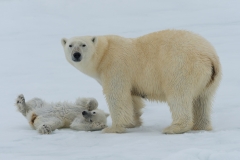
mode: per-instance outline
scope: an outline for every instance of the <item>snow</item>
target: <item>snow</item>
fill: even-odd
[[[240,47],[239,43],[240,35],[240,1],[236,0],[200,0],[185,0],[181,1],[173,0],[164,1],[150,0],[146,1],[142,0],[104,0],[100,1],[78,0],[0,0],[0,52],[1,56],[0,61],[0,94],[2,103],[0,107],[0,160],[8,160],[40,160],[44,159],[73,160],[77,159],[120,160],[125,159],[152,160],[157,159],[172,160],[240,160],[240,93],[240,62]],[[221,60],[223,71],[223,78],[215,99],[212,116],[214,131],[191,131],[184,134],[172,135],[163,135],[161,131],[171,123],[171,116],[168,106],[163,103],[154,103],[146,102],[143,117],[144,124],[139,128],[129,129],[123,134],[104,134],[98,131],[94,132],[84,132],[67,129],[56,130],[52,135],[41,135],[31,129],[24,117],[16,111],[14,104],[17,95],[23,93],[27,99],[39,97],[47,101],[74,101],[78,97],[95,97],[98,101],[102,110],[109,111],[103,95],[101,86],[94,80],[75,69],[66,61],[60,41],[64,37],[68,38],[79,35],[97,35],[114,34],[129,37],[135,37],[152,32],[169,28],[190,30],[201,35],[210,41],[215,47]],[[108,125],[111,125],[111,119],[108,117]]]

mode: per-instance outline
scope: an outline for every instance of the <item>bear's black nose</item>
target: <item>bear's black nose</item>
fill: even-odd
[[[73,61],[81,61],[81,53],[77,52],[76,51],[73,55]]]
[[[84,111],[83,110],[82,115],[87,115],[87,113],[88,112]]]

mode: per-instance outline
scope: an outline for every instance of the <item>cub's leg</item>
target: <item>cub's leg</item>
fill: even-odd
[[[29,106],[30,109],[32,110],[41,108],[50,106],[46,103],[46,102],[39,98],[34,98],[26,102],[26,105]]]
[[[65,125],[64,124],[63,120],[60,119],[56,117],[48,116],[38,116],[35,120],[33,125],[40,134],[49,134],[55,130],[56,129],[61,128]]]
[[[182,97],[178,96],[174,96],[168,99],[168,104],[172,113],[172,120],[173,118],[172,124],[168,127],[164,129],[163,133],[168,134],[172,134],[183,133],[188,131],[192,129],[193,124],[192,105],[192,99]]]
[[[205,94],[201,94],[200,96],[196,98],[193,102],[193,113],[194,117],[193,119],[194,125],[192,129],[195,130],[212,130],[211,122],[211,118],[210,116],[211,112],[211,108],[212,104],[211,101],[212,95]]]
[[[142,111],[141,111],[144,106],[144,103],[142,98],[137,96],[132,96],[132,100],[134,111],[134,125],[131,127],[132,126],[127,126],[130,128],[137,127],[141,126],[142,125],[142,121],[140,117],[141,117],[142,113]]]
[[[21,94],[17,97],[15,105],[17,106],[18,111],[22,113],[24,117],[25,115],[25,118],[27,113],[31,108],[25,103],[25,99],[23,94]]]
[[[41,108],[46,106],[46,101],[45,103],[42,99],[36,98],[34,98],[26,102],[25,101],[24,95],[22,94],[21,94],[17,97],[15,105],[17,106],[19,112],[21,112],[26,118],[27,113],[31,110],[33,110],[37,108]]]
[[[96,99],[94,98],[78,98],[75,103],[77,104],[75,105],[78,105],[84,108],[86,108],[86,110],[90,111],[94,110],[98,107],[98,103]]]

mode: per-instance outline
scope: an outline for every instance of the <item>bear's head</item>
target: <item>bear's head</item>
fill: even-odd
[[[97,37],[85,36],[81,37],[75,37],[68,39],[64,38],[61,40],[62,46],[63,46],[66,58],[70,64],[71,64],[78,69],[83,71],[88,65],[95,52],[95,50],[97,43]]]

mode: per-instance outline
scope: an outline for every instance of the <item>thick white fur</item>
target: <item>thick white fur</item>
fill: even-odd
[[[197,130],[210,130],[212,129],[210,116],[213,96],[219,84],[221,77],[221,68],[218,56],[210,43],[199,35],[187,31],[179,30],[166,30],[152,33],[136,38],[125,38],[113,35],[93,37],[88,36],[82,37],[74,37],[69,39],[63,38],[62,42],[67,60],[75,67],[82,72],[96,79],[102,86],[110,110],[112,121],[112,126],[103,130],[103,132],[118,133],[124,132],[125,128],[141,126],[141,108],[144,106],[142,98],[151,100],[167,102],[172,113],[172,124],[162,131],[167,134],[183,133],[192,129]],[[81,53],[81,61],[75,62],[72,57],[75,52]]]
[[[98,104],[95,98],[78,98],[75,103],[64,102],[52,103],[48,103],[39,98],[34,98],[29,101],[25,103],[25,99],[22,94],[17,97],[16,104],[18,111],[22,113],[27,119],[31,127],[35,129],[42,134],[49,134],[56,129],[65,127],[69,127],[73,129],[78,130],[87,131],[100,130],[106,127],[107,120],[108,114],[101,110],[97,109]],[[82,112],[85,111],[86,115],[84,117]]]

